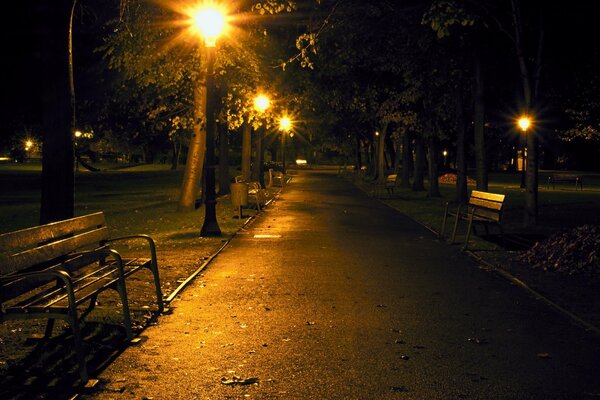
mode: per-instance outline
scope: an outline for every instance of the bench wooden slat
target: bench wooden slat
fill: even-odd
[[[109,232],[107,227],[102,227],[92,231],[86,232],[54,242],[49,243],[41,246],[8,256],[0,256],[0,274],[5,275],[16,273],[36,265],[53,260],[57,260],[64,255],[81,249],[91,245],[96,245],[101,241],[109,238]]]
[[[498,211],[502,210],[503,204],[504,203],[492,201],[478,198],[471,198],[469,201],[469,205],[487,209],[490,209]]]
[[[506,199],[504,194],[500,194],[485,192],[474,190],[471,193],[471,198],[477,198],[498,202],[502,202]]]
[[[78,231],[88,230],[93,227],[100,227],[106,225],[104,213],[100,212],[83,216],[69,219],[48,224],[7,233],[0,235],[0,248],[3,254],[8,249],[18,249],[34,247],[43,242],[55,240]]]

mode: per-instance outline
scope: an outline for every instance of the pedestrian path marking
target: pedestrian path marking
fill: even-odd
[[[254,238],[262,239],[273,238],[280,238],[281,236],[282,235],[274,234],[256,234],[255,233]]]

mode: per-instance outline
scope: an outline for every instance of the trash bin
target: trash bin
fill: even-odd
[[[231,200],[232,206],[238,210],[239,218],[242,219],[242,207],[248,205],[248,183],[232,183],[230,186],[231,196]]]

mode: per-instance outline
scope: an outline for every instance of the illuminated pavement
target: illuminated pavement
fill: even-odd
[[[455,248],[438,242],[430,232],[330,173],[307,171],[296,177],[277,201],[227,247],[173,305],[174,311],[142,334],[148,338],[141,346],[128,348],[100,377],[104,383],[99,393],[84,398],[111,399],[549,399],[591,399],[600,395],[600,342],[499,277],[482,270]]]

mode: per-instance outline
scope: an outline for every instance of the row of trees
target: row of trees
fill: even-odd
[[[597,140],[593,86],[580,92],[565,83],[560,88],[549,82],[564,72],[557,49],[556,24],[563,8],[542,2],[446,0],[368,1],[265,0],[239,3],[230,14],[247,17],[234,22],[235,31],[219,45],[216,67],[217,76],[220,143],[226,145],[228,132],[273,128],[276,115],[286,109],[302,116],[304,134],[321,148],[352,156],[358,165],[372,163],[376,178],[383,179],[387,168],[402,169],[402,185],[424,191],[424,175],[429,173],[428,195],[437,196],[437,168],[441,143],[452,148],[458,173],[457,200],[464,201],[467,195],[466,176],[469,150],[472,146],[478,188],[486,191],[490,149],[518,144],[518,134],[510,127],[518,111],[533,113],[538,120],[558,110],[574,123],[561,130],[569,140]],[[170,143],[174,165],[191,138],[202,139],[202,83],[205,65],[198,38],[184,34],[185,2],[159,4],[136,0],[115,0],[113,9],[100,0],[62,0],[52,10],[54,18],[45,18],[43,63],[48,76],[44,107],[44,180],[48,185],[43,194],[42,222],[68,217],[72,210],[71,138],[72,123],[94,126],[99,141],[119,141],[150,150],[155,143]],[[537,198],[537,137],[548,138],[538,122],[535,133],[528,136],[527,223],[535,223]],[[74,85],[67,79],[68,59],[65,55],[70,16],[74,14]],[[275,105],[267,115],[257,115],[251,102],[258,92],[265,92],[276,98]],[[186,209],[198,191],[197,179],[185,189],[180,206]],[[65,188],[63,197],[53,195],[56,184]],[[593,64],[586,64],[584,76],[593,76]],[[202,157],[189,162],[202,169]],[[226,162],[227,149],[222,147],[220,161]],[[508,131],[515,137],[496,135]],[[41,5],[38,14],[49,12]]]
[[[327,121],[342,147],[354,142],[357,165],[364,164],[362,148],[371,147],[378,131],[375,178],[383,181],[386,167],[391,165],[397,171],[402,160],[402,186],[410,186],[409,173],[414,167],[413,190],[424,190],[423,177],[426,170],[429,174],[428,196],[439,196],[437,182],[440,142],[453,143],[456,152],[457,182],[457,201],[464,202],[467,196],[467,149],[472,145],[478,190],[488,190],[489,148],[498,148],[502,140],[527,149],[525,224],[536,224],[539,157],[539,138],[549,141],[556,133],[542,122],[552,114],[566,121],[577,115],[585,119],[565,132],[569,139],[586,137],[598,139],[597,123],[591,113],[595,103],[569,91],[557,92],[557,86],[576,82],[560,62],[568,53],[572,58],[578,46],[564,46],[561,37],[565,23],[565,9],[562,3],[511,0],[497,1],[446,0],[426,1],[355,1],[322,2],[326,16],[303,36],[303,43],[315,51],[303,53],[311,78],[306,87],[310,97],[332,111],[333,116]],[[526,136],[526,143],[519,143],[518,132],[511,126],[521,112],[536,120]],[[580,18],[594,9],[578,2],[570,5],[572,12]],[[497,130],[513,132],[514,137],[492,136]],[[590,55],[581,60],[588,66]],[[571,69],[579,69],[578,65],[567,65]],[[568,26],[575,27],[574,21],[568,21]],[[402,156],[394,154],[402,148]]]

